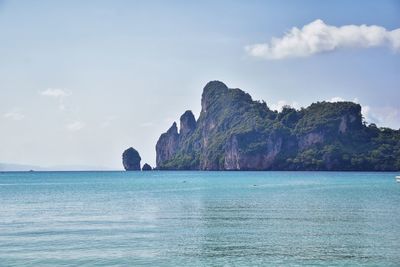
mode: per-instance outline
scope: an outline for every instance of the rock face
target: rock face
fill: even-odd
[[[156,162],[157,166],[161,165],[165,162],[171,160],[174,156],[178,148],[179,144],[179,136],[177,126],[175,121],[167,132],[161,135],[156,145]]]
[[[151,171],[152,169],[152,168],[149,164],[145,163],[142,168],[142,171]]]
[[[129,148],[123,152],[122,157],[123,165],[126,171],[132,171],[141,170],[140,165],[141,158],[138,152],[138,151],[131,147]]]
[[[192,133],[196,128],[196,122],[195,118],[193,114],[190,110],[187,110],[180,118],[180,131],[179,133],[181,138],[184,138]]]
[[[318,102],[300,110],[285,106],[281,112],[270,110],[265,102],[253,101],[250,95],[239,89],[230,89],[222,82],[212,81],[205,86],[202,93],[200,117],[196,120],[191,111],[187,111],[181,116],[179,134],[175,121],[166,133],[161,135],[156,145],[157,158],[156,163],[158,169],[186,170],[400,170],[400,131],[383,128],[379,129],[374,125],[367,126],[362,120],[360,105],[350,102]]]

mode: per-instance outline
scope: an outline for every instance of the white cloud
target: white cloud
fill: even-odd
[[[386,106],[387,107],[372,107],[368,105],[363,105],[359,103],[359,99],[355,98],[352,100],[347,100],[341,97],[337,96],[332,98],[327,102],[337,102],[350,101],[361,105],[361,112],[364,118],[367,123],[375,123],[379,127],[385,127],[400,128],[400,109],[398,108]]]
[[[41,95],[44,96],[53,98],[58,99],[59,103],[59,108],[61,111],[65,111],[66,109],[64,98],[70,95],[70,93],[68,93],[64,90],[59,88],[49,88],[45,90],[40,92]]]
[[[56,88],[49,88],[45,90],[40,92],[41,95],[51,97],[58,98],[62,98],[68,96],[69,94],[62,89]]]
[[[335,97],[330,98],[332,99],[327,100],[327,102],[353,102],[359,104],[359,99],[356,97],[357,98],[353,98],[353,100],[348,100],[339,96],[335,96]]]
[[[17,111],[12,111],[8,112],[4,114],[3,115],[4,118],[17,121],[22,120],[25,118],[25,117],[26,116],[21,113]]]
[[[284,100],[280,100],[276,103],[270,104],[269,107],[271,110],[275,110],[281,112],[284,106],[289,106],[293,108],[298,109],[300,108],[300,104],[299,103],[294,101],[292,102],[291,102]]]
[[[361,106],[361,112],[366,122],[367,121],[369,123],[378,123],[378,119],[371,113],[371,109],[370,106],[366,105],[367,106]]]
[[[346,100],[342,99],[344,98],[338,97],[337,96],[332,98],[327,102],[343,102]]]
[[[80,121],[76,121],[72,122],[66,125],[66,129],[70,131],[74,131],[72,132],[78,131],[85,127],[85,123],[84,123]]]
[[[400,28],[390,31],[380,26],[373,25],[369,26],[365,25],[346,25],[339,27],[327,25],[322,20],[318,19],[300,28],[294,27],[281,38],[273,37],[270,42],[251,45],[244,47],[248,54],[252,56],[267,59],[280,59],[294,57],[305,57],[320,53],[332,51],[343,48],[365,48],[383,46],[389,47],[395,51],[400,51]]]
[[[378,107],[362,106],[362,113],[365,119],[368,123],[373,123],[377,124],[378,127],[389,127],[393,128],[398,129],[400,128],[400,110],[399,108],[391,107]]]

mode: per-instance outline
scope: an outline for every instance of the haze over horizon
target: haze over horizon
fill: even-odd
[[[192,110],[197,118],[199,114],[202,89],[209,80],[220,80],[232,88],[241,88],[257,100],[265,100],[270,109],[278,109],[287,104],[296,108],[305,107],[316,101],[353,101],[361,104],[366,121],[382,127],[400,128],[400,74],[400,3],[396,1],[333,1],[329,2],[311,1],[300,2],[290,1],[253,2],[227,1],[197,3],[152,1],[137,3],[130,1],[0,1],[0,133],[0,163],[27,164],[41,166],[77,165],[102,166],[113,169],[122,169],[121,156],[123,150],[131,146],[140,152],[143,161],[155,166],[155,145],[159,136],[186,110]]]

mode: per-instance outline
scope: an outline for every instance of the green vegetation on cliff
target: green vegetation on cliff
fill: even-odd
[[[270,110],[265,102],[253,101],[250,95],[239,89],[228,89],[225,84],[217,81],[212,81],[205,86],[202,96],[202,109],[198,120],[194,123],[193,115],[189,110],[182,115],[180,133],[173,127],[161,136],[157,144],[157,169],[228,170],[376,170],[381,171],[400,170],[400,131],[384,128],[378,128],[373,124],[367,126],[362,118],[360,105],[350,102],[319,102],[298,110],[285,106],[281,112]],[[186,121],[193,121],[188,127]]]

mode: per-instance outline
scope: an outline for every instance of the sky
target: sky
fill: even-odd
[[[144,163],[155,166],[155,145],[161,133],[165,132],[189,108],[198,118],[202,89],[209,80],[220,80],[232,88],[240,88],[251,94],[254,100],[265,100],[270,109],[278,109],[287,103],[298,109],[317,101],[339,101],[348,100],[360,103],[366,121],[384,127],[400,129],[400,1],[152,1],[0,1],[0,162],[45,166],[85,166],[110,169],[122,169],[121,156],[123,150],[131,146],[138,150]]]

